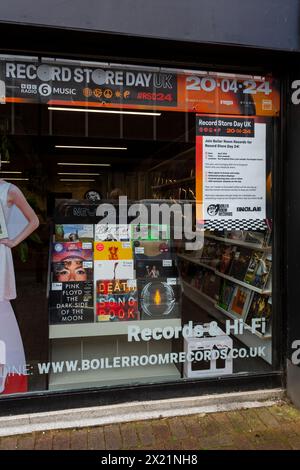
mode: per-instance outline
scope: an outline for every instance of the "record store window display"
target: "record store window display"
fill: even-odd
[[[278,370],[273,353],[274,326],[272,304],[272,174],[280,100],[278,81],[270,77],[248,83],[239,76],[173,69],[163,70],[158,67],[91,63],[87,67],[84,61],[0,56],[0,80],[6,81],[6,96],[0,108],[0,123],[5,120],[10,155],[0,168],[0,396],[8,394],[88,389],[227,377]],[[60,94],[59,70],[68,78],[76,95]],[[26,63],[31,71],[38,70],[35,78],[18,79],[17,72],[24,69]],[[107,71],[109,79],[106,87],[92,81],[102,81]],[[49,86],[40,88],[41,76],[49,78]],[[113,82],[113,78],[129,80],[122,87]],[[22,373],[13,377],[10,371],[18,366]],[[40,96],[38,89],[47,89],[51,95]],[[59,109],[50,109],[53,102],[60,102]],[[199,244],[193,241],[200,233]],[[16,298],[15,277],[19,293]],[[138,217],[145,211],[147,218]]]

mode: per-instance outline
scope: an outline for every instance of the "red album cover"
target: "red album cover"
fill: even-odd
[[[137,320],[139,319],[138,304],[138,299],[136,281],[132,280],[99,280],[96,284],[96,309],[97,321],[124,321]]]

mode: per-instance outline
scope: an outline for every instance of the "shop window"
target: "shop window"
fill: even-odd
[[[134,67],[74,64],[39,59],[2,56],[0,66],[3,93],[0,114],[1,134],[0,211],[0,393],[3,398],[8,394],[77,389],[228,377],[274,371],[272,338],[277,335],[272,319],[272,218],[272,174],[279,109],[279,83],[272,78]],[[39,227],[33,223],[37,214]]]

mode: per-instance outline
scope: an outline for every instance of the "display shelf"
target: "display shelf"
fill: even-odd
[[[232,244],[234,245],[246,247],[255,250],[266,252],[271,252],[272,250],[272,246],[262,247],[259,245],[243,241],[244,240],[237,240],[221,237],[216,236],[208,233],[205,233],[204,237],[212,239],[218,241],[220,241],[226,244]]]
[[[239,317],[224,309],[217,304],[215,304],[215,308],[220,311],[224,314],[230,318],[235,320],[243,317]],[[254,334],[260,338],[263,339],[270,339],[272,335],[268,334],[264,335],[259,332],[256,332],[256,331],[252,333],[251,329],[250,331],[249,329],[250,333]]]
[[[222,273],[216,270],[215,273],[219,276],[234,283],[241,285],[241,286],[254,291],[263,295],[271,295],[271,291],[267,290],[260,289],[245,282],[237,279],[228,275]]]
[[[49,390],[63,390],[81,388],[92,388],[125,384],[130,385],[144,383],[148,383],[152,381],[158,382],[174,380],[178,380],[182,377],[175,365],[169,364],[168,365],[148,366],[144,366],[136,367],[134,370],[127,368],[122,369],[120,368],[95,371],[87,371],[69,372],[57,374],[51,374],[49,380]]]
[[[247,283],[243,281],[241,281],[233,277],[220,272],[211,266],[204,264],[206,263],[201,263],[201,262],[188,256],[181,254],[177,256],[188,261],[192,263],[203,267],[207,269],[211,270],[217,275],[223,278],[248,289],[261,294],[264,295],[271,295],[271,291],[267,290],[260,289]]]
[[[178,257],[193,263],[194,264],[198,265],[207,269],[211,270],[215,272],[216,271],[215,268],[200,261],[194,258],[192,258],[189,256],[181,254],[180,254],[176,256],[178,256]]]
[[[224,312],[220,310],[215,308],[215,303],[209,302],[203,303],[203,301],[199,295],[199,291],[188,284],[184,282],[185,286],[184,293],[192,302],[204,309],[211,317],[218,321],[222,324],[226,324],[226,320],[230,317],[228,315],[224,316],[225,310]],[[234,336],[247,346],[252,348],[264,346],[266,351],[264,359],[268,364],[272,365],[272,338],[268,335],[263,338],[258,334],[252,334],[249,330],[244,330],[243,334],[235,334]]]
[[[155,186],[151,186],[153,190],[154,189],[165,189],[167,188],[176,186],[181,184],[184,183],[192,181],[196,180],[195,179],[194,175],[193,177],[189,177],[178,180],[173,182],[167,183],[160,185]]]
[[[208,301],[213,303],[214,305],[216,300],[210,297],[194,286],[190,285],[187,281],[182,280],[183,289],[187,288],[191,289],[196,293],[200,295],[202,297]]]
[[[128,331],[128,326],[137,326],[149,328],[171,326],[173,327],[181,325],[181,318],[172,318],[170,319],[144,320],[121,322],[110,322],[88,323],[75,324],[53,325],[49,326],[49,339],[68,338],[72,338],[102,336],[126,335]]]
[[[62,372],[56,373],[50,372],[49,377],[49,390],[93,388],[125,384],[130,385],[142,383],[157,382],[176,380],[180,379],[181,375],[175,364],[163,364],[128,366],[121,367],[121,363],[117,366],[113,367],[112,361],[117,357],[143,356],[171,354],[172,352],[172,341],[155,341],[155,340],[136,342],[127,342],[126,338],[117,335],[113,338],[102,338],[99,342],[97,338],[81,338],[59,339],[52,340],[53,347],[51,357],[51,364],[62,364],[67,367],[67,363],[72,363],[73,368],[68,371],[64,369]],[[82,370],[82,360],[94,362],[102,360],[101,367]]]

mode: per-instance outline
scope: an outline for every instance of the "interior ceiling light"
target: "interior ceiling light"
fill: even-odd
[[[29,181],[29,178],[13,178],[9,177],[7,178],[6,179],[6,180],[15,181]]]
[[[69,181],[69,182],[73,181],[74,182],[95,182],[95,179],[72,179],[62,178],[64,179],[60,179],[60,181],[65,182]]]
[[[70,175],[68,176],[98,176],[101,174],[97,173],[79,173],[65,172],[67,173],[63,172],[59,172],[58,175],[66,176]]]
[[[110,167],[111,165],[112,164],[100,163],[81,163],[63,162],[59,162],[58,165],[69,166],[97,166]]]
[[[113,147],[107,146],[109,147],[101,146],[86,146],[68,145],[55,145],[55,148],[77,149],[83,149],[108,150],[127,150],[127,147]]]
[[[65,107],[61,107],[49,106],[47,110],[56,111],[79,112],[99,113],[114,114],[134,115],[147,116],[161,116],[161,113],[157,112],[135,111],[118,110],[102,109],[79,108]]]
[[[22,172],[20,171],[0,171],[0,173],[11,174],[22,174]]]

